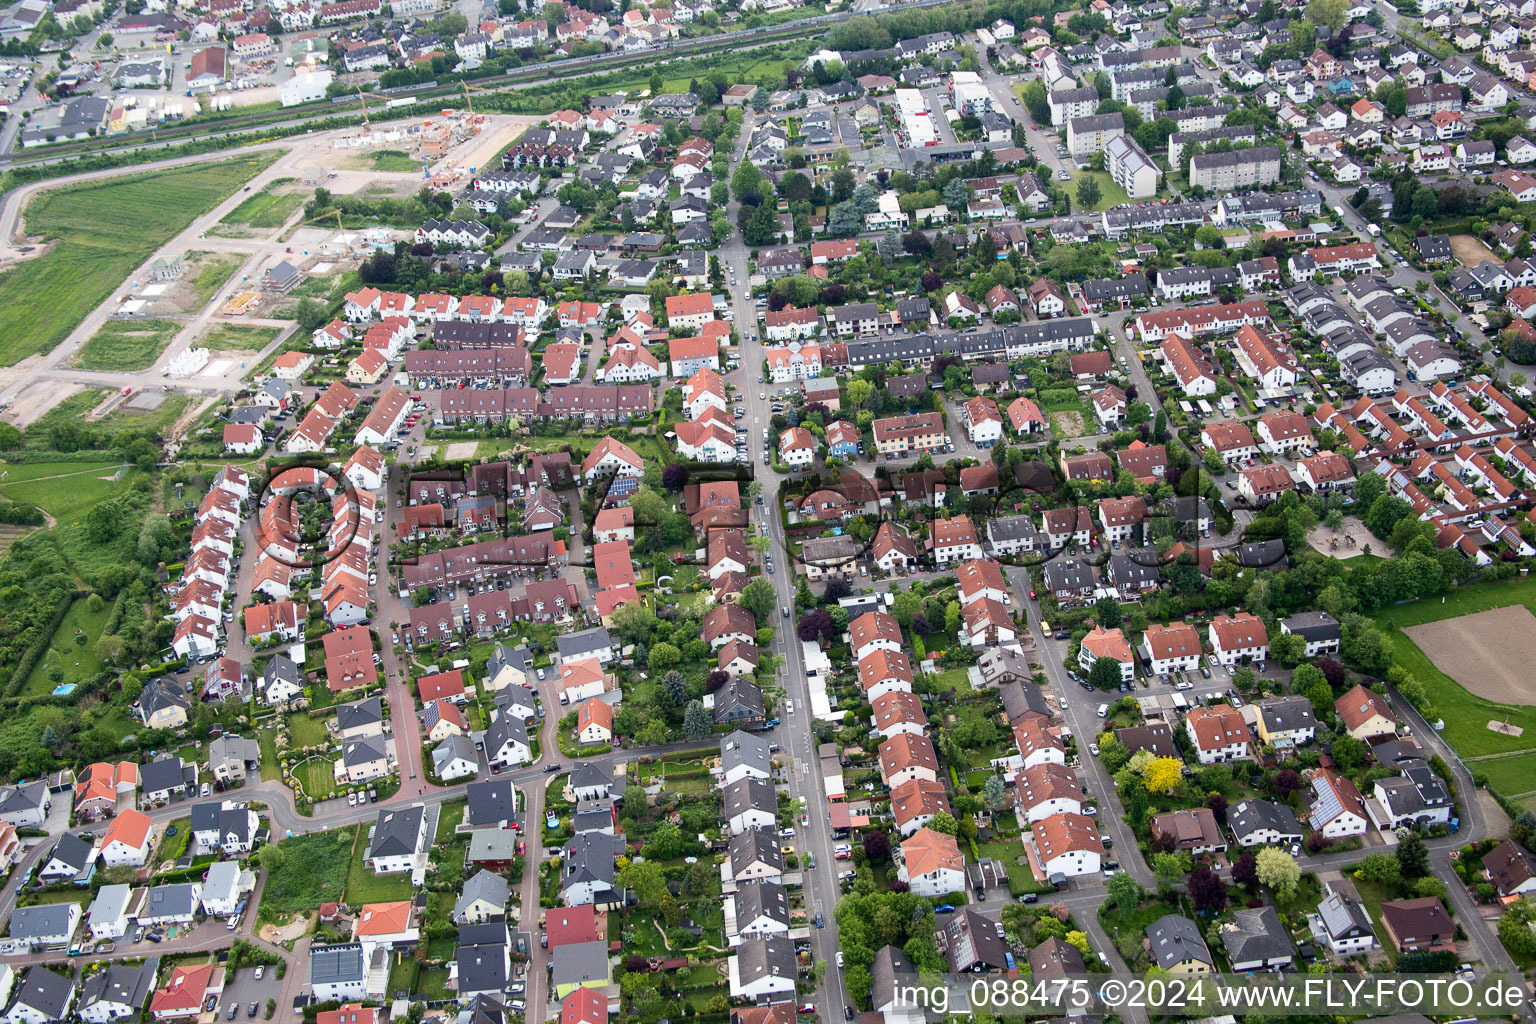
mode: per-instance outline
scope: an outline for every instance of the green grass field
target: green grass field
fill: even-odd
[[[145,369],[152,365],[182,326],[177,321],[148,319],[144,320],[114,320],[107,323],[87,341],[71,363],[85,369],[107,371],[133,371]]]
[[[259,351],[275,340],[280,333],[280,328],[221,324],[214,327],[197,341],[197,345],[216,351]]]
[[[95,504],[109,496],[122,483],[108,479],[116,473],[118,464],[51,463],[30,465],[28,469],[51,467],[54,473],[17,481],[10,477],[0,483],[0,493],[8,498],[38,505],[62,523],[84,514]]]
[[[90,472],[113,471],[120,463],[111,461],[91,462],[46,462],[13,464],[0,461],[0,469],[5,475],[2,484],[11,484],[67,474],[85,473]]]
[[[0,275],[0,308],[7,311],[7,330],[0,344],[0,365],[11,365],[32,354],[50,351],[74,329],[88,313],[122,287],[127,276],[200,214],[212,208],[280,155],[273,150],[238,159],[54,189],[37,196],[24,213],[26,232],[57,243],[49,251]]]
[[[292,745],[300,748],[326,745],[329,741],[329,735],[325,723],[325,719],[312,717],[305,712],[288,714],[288,726]]]
[[[1475,772],[1486,776],[1491,788],[1511,798],[1518,798],[1525,794],[1536,794],[1536,751],[1508,756],[1475,761],[1468,766]]]
[[[22,691],[22,696],[47,695],[59,684],[78,682],[96,674],[104,667],[94,645],[112,609],[111,603],[103,600],[100,612],[89,611],[90,597],[74,601],[55,633],[49,648],[30,673]],[[51,676],[51,670],[56,667],[63,673],[56,683]],[[75,642],[77,631],[87,639],[83,645]]]
[[[319,756],[310,759],[295,768],[295,774],[299,779],[305,793],[312,802],[318,802],[328,798],[336,791],[333,761]]]
[[[1078,209],[1077,190],[1080,182],[1085,178],[1093,178],[1098,184],[1100,191],[1100,199],[1090,212],[1100,212],[1121,204],[1129,203],[1131,199],[1122,187],[1115,182],[1109,173],[1093,171],[1076,171],[1070,183],[1061,182],[1071,199],[1074,213],[1084,212]]]
[[[281,228],[296,210],[304,204],[305,196],[300,192],[284,190],[297,179],[289,178],[280,178],[273,181],[260,191],[243,201],[223,219],[223,223],[243,225],[255,228]]]
[[[370,155],[375,170],[387,172],[415,172],[420,170],[421,164],[404,151],[394,150],[381,150]]]

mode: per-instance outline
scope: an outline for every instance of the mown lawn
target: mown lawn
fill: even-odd
[[[1100,212],[1131,201],[1130,197],[1120,185],[1115,182],[1109,173],[1097,171],[1075,171],[1071,182],[1060,183],[1071,198],[1074,213],[1085,212]],[[1090,211],[1084,211],[1079,208],[1077,197],[1080,182],[1089,178],[1096,181],[1100,191],[1100,198]]]
[[[41,194],[24,212],[25,228],[29,234],[56,243],[48,252],[0,274],[0,309],[6,310],[6,331],[0,341],[0,365],[12,365],[29,355],[52,350],[95,308],[105,301],[149,256],[187,226],[198,215],[212,208],[278,156],[278,151],[255,153],[238,159],[62,187]]]
[[[340,829],[295,836],[281,841],[278,846],[284,853],[280,867],[270,873],[265,883],[257,914],[262,921],[274,921],[314,909],[322,902],[343,900],[347,877],[348,860],[357,831],[356,825]]]
[[[1512,799],[1522,795],[1536,793],[1536,750],[1511,756],[1475,761],[1468,766],[1475,772],[1485,775],[1491,788],[1501,794]]]
[[[125,473],[122,481],[111,480],[117,470],[117,465],[98,466],[80,470],[80,463],[54,463],[55,473],[15,482],[9,476],[0,483],[0,493],[9,499],[36,504],[62,522],[73,520],[113,493],[131,475]]]
[[[333,761],[322,757],[312,757],[304,762],[295,769],[295,773],[299,778],[305,793],[311,801],[316,802],[329,798],[336,790]]]
[[[121,372],[142,370],[152,365],[182,326],[178,322],[166,320],[110,320],[88,340],[71,363],[84,369]]]
[[[288,725],[292,745],[300,748],[326,745],[330,739],[326,724],[324,717],[313,717],[303,712],[296,712],[288,715]]]

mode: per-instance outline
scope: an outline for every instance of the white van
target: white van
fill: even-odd
[[[1101,703],[1097,710],[1097,716],[1102,719],[1106,718],[1109,704],[1105,703]]]

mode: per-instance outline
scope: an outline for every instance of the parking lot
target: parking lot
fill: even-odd
[[[220,1019],[225,1021],[236,1020],[265,1019],[268,999],[278,1000],[283,987],[276,968],[271,967],[261,968],[242,968],[226,977],[225,988],[218,1007]],[[263,972],[260,980],[256,976],[257,970]]]

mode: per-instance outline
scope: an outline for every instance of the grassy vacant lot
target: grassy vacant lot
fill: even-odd
[[[290,178],[280,178],[273,181],[260,191],[242,202],[223,219],[223,223],[244,225],[255,228],[277,228],[283,226],[289,218],[304,202],[304,194],[289,189],[296,179]]]
[[[419,170],[421,165],[406,152],[397,150],[383,150],[374,152],[371,157],[375,170],[389,172],[414,172]]]
[[[96,652],[95,643],[112,609],[111,603],[103,601],[99,611],[90,611],[91,598],[83,598],[74,601],[55,633],[49,648],[30,673],[22,692],[23,696],[46,695],[62,683],[80,682],[102,670],[102,662]],[[50,678],[50,670],[56,666],[64,673],[57,683]],[[87,639],[83,645],[75,642],[77,631]]]
[[[16,480],[16,471],[22,467],[6,467],[5,472],[9,474],[0,485],[0,494],[11,499],[36,504],[60,521],[66,521],[84,513],[92,506],[112,493],[118,485],[109,479],[117,471],[117,464],[42,463],[25,466],[29,470],[48,468],[52,472],[35,474],[28,479]]]
[[[11,365],[31,354],[50,351],[74,329],[89,312],[107,299],[142,262],[189,224],[274,160],[279,153],[272,151],[232,160],[65,187],[42,193],[24,212],[27,232],[56,243],[49,251],[0,275],[0,309],[7,310],[7,330],[0,344],[0,365]]]
[[[204,306],[225,284],[240,266],[242,261],[238,256],[210,257],[200,267],[196,276],[191,283],[196,296],[197,308]]]
[[[150,367],[180,328],[180,323],[168,320],[147,319],[143,320],[115,320],[107,322],[80,350],[72,364],[88,370],[114,371],[137,371]]]
[[[284,855],[280,867],[270,873],[266,881],[259,907],[259,917],[264,921],[280,920],[295,914],[311,911],[323,902],[342,900],[346,881],[348,858],[357,833],[357,826],[291,837],[278,844]]]
[[[214,326],[196,344],[214,351],[259,351],[274,340],[280,333],[280,328],[222,324]]]

